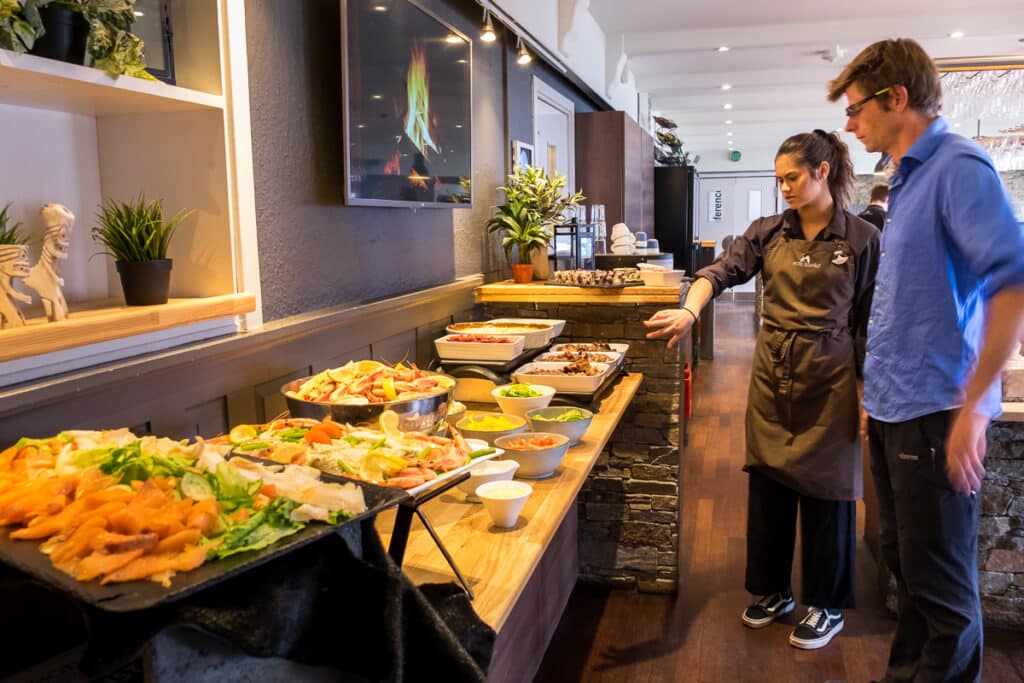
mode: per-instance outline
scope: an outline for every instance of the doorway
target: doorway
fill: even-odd
[[[534,138],[534,165],[543,168],[549,176],[559,173],[566,177],[566,192],[572,192],[575,188],[574,165],[574,118],[575,110],[573,102],[534,75],[533,82]]]

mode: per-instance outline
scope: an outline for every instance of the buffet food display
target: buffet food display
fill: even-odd
[[[524,340],[524,349],[543,348],[556,336],[552,322],[523,322],[506,320],[504,321],[474,322],[458,323],[450,325],[445,330],[451,334],[471,334],[505,336],[522,336]]]
[[[192,572],[207,562],[263,549],[304,529],[309,523],[337,524],[367,511],[363,490],[356,485],[321,481],[318,470],[297,465],[266,467],[257,463],[226,458],[228,449],[199,441],[191,443],[150,436],[139,438],[127,429],[100,431],[66,431],[45,439],[23,438],[0,454],[0,526],[15,527],[8,538],[17,541],[35,542],[56,569],[77,581],[105,584],[149,580],[169,588],[176,573]]]
[[[556,284],[598,288],[619,288],[629,286],[644,285],[639,269],[633,268],[617,268],[612,270],[567,270],[554,272],[553,282]]]
[[[388,402],[424,398],[449,391],[454,384],[452,379],[441,374],[421,370],[411,363],[407,366],[399,363],[393,367],[374,360],[351,361],[338,368],[326,370],[306,379],[297,388],[286,390],[286,396],[308,402],[353,405],[382,404]]]
[[[512,360],[523,354],[525,338],[519,335],[511,336],[505,336],[485,334],[449,334],[434,341],[438,355],[441,359],[454,360],[501,361]]]

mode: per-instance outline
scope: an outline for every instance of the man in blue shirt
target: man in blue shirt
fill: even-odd
[[[864,49],[829,86],[829,100],[847,99],[847,131],[854,133],[869,152],[888,152],[898,167],[890,181],[890,199],[868,329],[862,428],[868,437],[880,511],[880,535],[884,559],[898,579],[900,615],[884,681],[980,681],[982,657],[982,625],[977,583],[977,525],[987,427],[1000,410],[999,374],[1024,332],[1024,231],[1015,219],[1005,189],[986,152],[972,141],[951,133],[940,115],[941,85],[934,63],[914,40],[899,39],[881,41]]]

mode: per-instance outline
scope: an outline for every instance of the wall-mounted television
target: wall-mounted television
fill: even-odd
[[[471,202],[472,153],[471,118],[472,41],[411,0],[341,0],[342,31],[343,105],[345,156],[345,202],[350,205],[436,207],[470,206]]]

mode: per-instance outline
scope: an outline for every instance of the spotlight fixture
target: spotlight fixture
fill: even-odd
[[[723,105],[723,109],[725,110],[729,110],[733,109],[733,105],[731,103],[727,103]]]
[[[517,63],[521,65],[527,65],[532,61],[532,57],[523,42],[520,35],[517,39],[518,52],[517,50]]]
[[[729,48],[731,47],[724,45],[717,47],[717,51],[721,53],[722,52],[727,52],[731,49]]]
[[[378,12],[387,12],[389,8],[385,5],[381,4],[377,4],[372,6],[372,10]]]
[[[723,122],[727,125],[729,125],[733,124],[733,120],[726,120]]]
[[[445,42],[449,44],[459,44],[463,42],[462,38],[454,34],[450,34],[445,38]]]
[[[484,11],[483,22],[480,35],[480,41],[487,43],[493,43],[496,39],[496,35],[489,11],[485,7]]]
[[[726,91],[731,90],[732,86],[731,84],[725,83],[721,85],[721,89],[722,91]]]
[[[733,136],[733,133],[730,131],[725,134],[729,137]]]
[[[965,33],[960,30],[955,30],[948,34],[949,38],[955,39],[959,39],[964,37]]]

